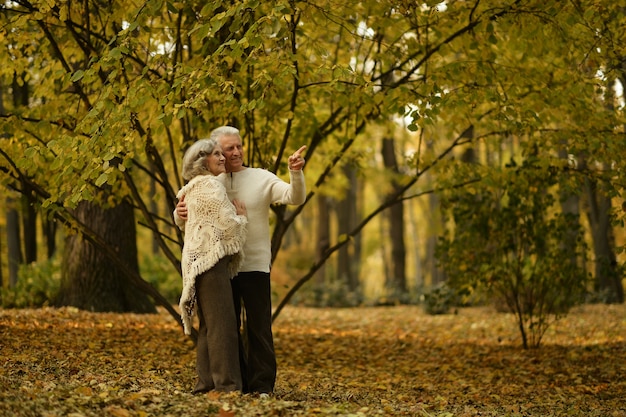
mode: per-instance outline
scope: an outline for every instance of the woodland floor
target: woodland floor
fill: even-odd
[[[267,400],[247,395],[193,395],[195,354],[192,342],[185,337],[167,312],[151,315],[88,313],[74,309],[0,310],[0,416],[220,416],[586,416],[626,416],[626,306],[587,305],[576,309],[549,329],[539,349],[523,350],[513,317],[487,308],[461,308],[457,314],[428,316],[417,306],[341,309],[285,308],[274,325],[279,371],[275,395]]]

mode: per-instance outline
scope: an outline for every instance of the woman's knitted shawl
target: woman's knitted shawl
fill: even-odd
[[[246,238],[247,220],[246,216],[237,215],[235,207],[228,198],[224,187],[217,177],[212,175],[201,175],[194,178],[179,191],[177,195],[179,199],[184,196],[188,211],[188,218],[184,232],[184,242],[181,261],[183,285],[182,293],[179,305],[183,322],[185,334],[191,334],[192,323],[196,301],[195,286],[196,277],[212,268],[222,258],[228,255],[232,255],[229,267],[230,278],[236,275],[243,259],[242,249]]]

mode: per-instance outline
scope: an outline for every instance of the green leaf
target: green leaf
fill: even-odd
[[[83,70],[78,70],[72,75],[71,80],[72,82],[76,82],[80,80],[84,77],[85,73]]]
[[[100,187],[107,182],[108,178],[108,174],[106,173],[102,173],[97,179],[95,182],[95,185],[99,187]]]
[[[179,9],[176,6],[172,1],[167,1],[166,3],[168,11],[173,14],[177,14],[179,13]]]

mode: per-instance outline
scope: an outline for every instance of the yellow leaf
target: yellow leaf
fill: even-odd
[[[106,414],[115,417],[130,417],[131,413],[127,410],[118,406],[110,406],[105,408],[105,410]]]
[[[222,408],[219,412],[219,417],[234,417],[235,415],[234,411],[228,410],[226,410]]]
[[[88,396],[92,396],[93,394],[93,390],[89,387],[83,387],[85,386],[76,388],[75,392],[81,395]]]

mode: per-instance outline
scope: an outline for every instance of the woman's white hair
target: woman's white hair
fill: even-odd
[[[204,175],[211,174],[207,166],[206,157],[210,155],[218,144],[217,140],[213,138],[207,139],[200,139],[189,147],[185,153],[183,158],[182,175],[183,179],[187,182],[199,175]]]

